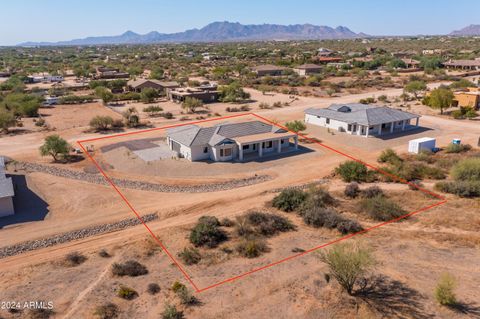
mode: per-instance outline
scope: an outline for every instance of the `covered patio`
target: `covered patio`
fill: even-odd
[[[268,133],[246,136],[236,138],[235,141],[238,147],[238,160],[243,161],[246,159],[251,159],[256,157],[260,158],[269,154],[279,154],[283,152],[292,150],[290,139],[293,139],[293,150],[298,150],[298,135],[290,132],[286,132],[284,133]]]

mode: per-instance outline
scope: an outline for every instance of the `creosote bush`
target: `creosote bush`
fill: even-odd
[[[250,212],[245,215],[246,220],[248,225],[251,226],[255,233],[265,236],[272,236],[280,232],[284,232],[296,229],[295,228],[294,225],[285,217],[269,213],[258,212]]]
[[[372,173],[370,173],[365,165],[356,161],[346,161],[338,166],[335,170],[335,173],[339,175],[345,182],[366,182],[372,180]]]
[[[350,198],[355,198],[360,194],[360,190],[359,185],[357,182],[352,182],[347,185],[346,186],[344,192],[345,196],[349,197]]]
[[[201,259],[201,255],[197,248],[191,247],[185,247],[178,255],[186,265],[190,265],[197,264]]]
[[[148,269],[143,265],[136,261],[132,260],[129,260],[124,263],[114,263],[112,266],[112,274],[116,276],[128,276],[133,277],[140,276],[148,274]]]
[[[451,143],[445,148],[445,152],[448,153],[460,153],[468,151],[471,149],[471,146],[467,144],[455,144]]]
[[[190,236],[190,242],[196,246],[206,246],[210,248],[214,248],[227,239],[227,234],[220,228],[220,223],[216,217],[210,216],[204,216],[199,219],[197,223],[191,231]]]
[[[249,258],[254,258],[259,256],[263,253],[268,251],[268,247],[266,243],[263,239],[254,237],[250,237],[250,238],[242,240],[236,247],[236,250],[241,256]]]
[[[122,285],[121,285],[117,291],[117,296],[123,299],[130,300],[134,299],[134,298],[138,297],[138,293],[133,289],[129,287]]]
[[[157,293],[161,290],[160,286],[156,283],[149,283],[147,287],[147,292],[152,295],[158,294]]]
[[[64,262],[65,266],[72,267],[77,266],[83,263],[87,260],[87,257],[82,254],[78,252],[74,252],[67,254],[64,260]]]
[[[179,311],[174,305],[166,304],[164,310],[161,314],[161,318],[164,319],[180,319],[184,318],[183,312]]]
[[[362,211],[366,213],[372,218],[376,220],[383,221],[388,221],[397,218],[406,214],[406,211],[402,209],[399,205],[387,198],[383,196],[375,196],[377,197],[367,198],[363,199],[360,203],[360,207]]]
[[[372,186],[365,189],[361,192],[362,197],[367,198],[372,198],[378,196],[383,196],[384,194],[381,188],[377,186]]]
[[[286,212],[290,212],[295,210],[300,207],[305,200],[307,196],[305,192],[299,189],[291,188],[284,190],[274,198],[272,202],[272,206]]]
[[[95,310],[94,314],[95,316],[101,319],[113,319],[118,317],[119,310],[117,305],[113,303],[110,302],[105,304],[97,306]]]
[[[383,163],[388,163],[394,165],[396,165],[402,162],[403,161],[397,154],[394,150],[390,149],[384,149],[378,158],[378,162]]]

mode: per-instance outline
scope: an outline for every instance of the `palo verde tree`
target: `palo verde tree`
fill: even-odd
[[[113,100],[114,96],[112,92],[105,87],[101,86],[99,86],[95,88],[95,94],[98,98],[102,99],[104,104],[107,104]]]
[[[296,120],[289,122],[285,123],[285,127],[291,131],[297,133],[306,130],[306,126],[302,121],[298,120]]]
[[[182,104],[182,108],[186,110],[190,113],[194,113],[196,109],[203,106],[203,102],[201,100],[191,97],[186,97],[183,103]]]
[[[61,158],[66,158],[71,150],[71,147],[67,141],[63,139],[58,135],[51,135],[46,137],[44,143],[40,148],[40,152],[41,156],[52,156],[52,157],[56,163]]]
[[[15,126],[17,122],[13,113],[7,110],[0,108],[0,130],[6,133],[8,133],[8,129]]]
[[[440,114],[443,114],[443,110],[451,106],[454,98],[452,91],[448,87],[441,86],[441,87],[434,89],[429,96],[426,96],[423,101],[423,104],[430,106],[432,108],[440,110]]]
[[[404,92],[410,93],[414,95],[415,99],[419,98],[417,97],[418,93],[422,91],[425,91],[427,87],[425,82],[423,81],[409,81],[404,88]]]

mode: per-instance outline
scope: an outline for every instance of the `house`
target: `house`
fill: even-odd
[[[57,82],[61,82],[64,80],[63,76],[57,75],[51,75],[47,73],[41,73],[43,74],[38,74],[29,76],[27,77],[25,82],[28,83],[40,83]]]
[[[317,56],[321,56],[326,57],[333,55],[335,52],[335,51],[325,48],[322,47],[317,50]]]
[[[480,88],[474,87],[472,88],[467,88],[464,90],[454,92],[454,99],[452,104],[453,106],[466,107],[470,107],[476,109],[480,109]]]
[[[480,70],[480,59],[476,59],[474,60],[450,60],[444,63],[444,66],[449,69],[453,69],[472,70]]]
[[[44,101],[43,104],[45,106],[49,106],[56,105],[60,102],[59,101],[60,98],[56,96],[46,96]]]
[[[262,65],[254,67],[252,69],[257,75],[258,76],[264,76],[268,75],[273,76],[277,76],[282,75],[286,69],[287,68],[278,66],[268,64],[266,65]]]
[[[176,89],[174,88],[179,88],[180,86],[177,82],[173,81],[162,81],[151,79],[139,79],[135,80],[131,80],[127,82],[127,86],[130,91],[139,92],[140,92],[145,88],[152,88],[165,93],[166,95],[167,90]]]
[[[313,58],[316,62],[325,64],[330,63],[337,63],[342,61],[342,58],[338,57],[328,57],[318,56]]]
[[[418,126],[420,115],[410,113],[382,106],[353,103],[351,104],[333,104],[326,108],[310,108],[305,111],[305,122],[311,124],[325,127],[348,133],[354,135],[360,135],[366,137],[373,135],[379,136],[385,133],[391,133],[406,130]],[[415,126],[411,125],[412,119],[416,119]]]
[[[11,178],[7,178],[5,172],[5,161],[3,157],[0,157],[0,217],[10,216],[14,214],[14,208],[13,204],[14,190],[13,183]]]
[[[190,97],[195,98],[200,100],[204,103],[209,103],[217,101],[219,96],[219,92],[216,85],[212,84],[207,84],[209,85],[204,85],[197,87],[176,88],[176,89],[167,90],[167,96],[171,101],[181,103],[185,100],[186,97]]]
[[[407,69],[419,69],[420,67],[420,61],[409,58],[403,58],[401,59],[405,64]]]
[[[260,158],[269,154],[278,154],[298,149],[298,136],[294,133],[282,129],[259,121],[249,121],[251,122],[233,123],[224,123],[210,127],[200,127],[196,125],[191,125],[173,128],[167,130],[167,142],[171,150],[175,151],[178,155],[191,161],[210,160],[218,162],[225,161],[242,161],[250,159]],[[293,143],[289,142],[293,139]]]
[[[314,64],[302,64],[304,65],[300,65],[294,68],[293,69],[294,72],[301,76],[305,76],[306,75],[320,73],[322,69],[322,67],[318,65]]]
[[[96,73],[93,77],[96,79],[122,79],[129,78],[129,74],[125,72],[120,72],[120,70],[116,68],[104,67],[97,67],[96,69]]]

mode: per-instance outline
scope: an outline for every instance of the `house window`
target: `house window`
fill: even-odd
[[[262,145],[263,148],[272,148],[273,146],[273,141],[269,141],[267,142],[263,142]]]
[[[350,131],[352,130],[352,128],[351,124],[348,124],[347,130]]]
[[[330,119],[328,118],[326,118],[326,124],[330,124]]]
[[[208,153],[208,147],[204,147],[203,152],[204,153]]]
[[[244,150],[248,150],[250,145],[243,145],[242,148]]]
[[[284,144],[285,142],[286,141],[282,139],[280,142],[282,143],[280,144]]]
[[[225,149],[224,150],[224,156],[227,157],[232,155],[232,150],[231,148],[227,148]]]
[[[224,149],[220,149],[220,157],[224,157]]]

